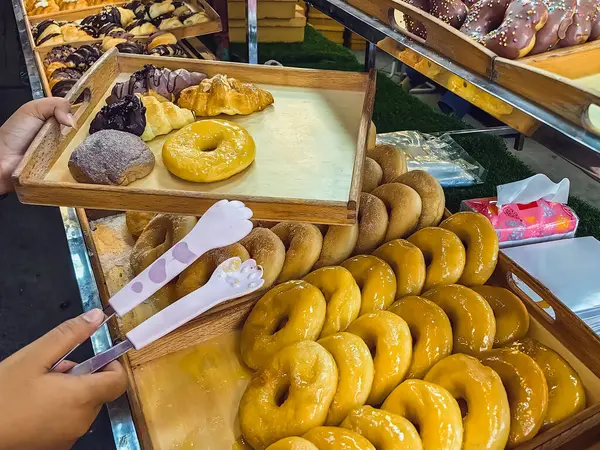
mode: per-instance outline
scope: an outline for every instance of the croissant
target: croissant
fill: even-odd
[[[252,84],[241,82],[233,78],[229,78],[225,75],[218,74],[211,78],[203,80],[199,85],[187,88],[182,91],[178,102],[179,106],[194,111],[197,116],[216,116],[220,114],[235,115],[247,115],[257,111],[261,111],[274,102],[272,94]]]
[[[144,96],[137,94],[141,99],[146,109],[146,126],[141,137],[142,140],[149,141],[153,139],[157,136],[167,134],[174,129],[179,129],[195,120],[193,113],[187,109],[181,108],[170,102],[166,101],[162,102],[153,96]]]

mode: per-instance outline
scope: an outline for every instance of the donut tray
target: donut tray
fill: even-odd
[[[129,352],[122,360],[126,367],[130,382],[128,394],[139,437],[144,449],[163,450],[175,448],[205,448],[229,450],[240,435],[237,414],[239,400],[251,376],[251,372],[241,361],[239,350],[240,330],[249,312],[263,293],[259,292],[219,306],[169,335],[141,350]],[[600,361],[596,356],[600,348],[600,339],[579,319],[543,286],[507,257],[500,252],[498,265],[490,283],[508,288],[521,298],[530,313],[531,322],[529,335],[560,353],[576,370],[582,379],[588,400],[587,409],[539,434],[532,440],[518,447],[519,450],[596,449],[600,434]],[[132,277],[129,261],[133,241],[127,230],[123,213],[77,209],[78,215],[101,298],[104,303]],[[157,294],[121,320],[110,322],[112,336],[118,338],[166,304],[165,300]],[[540,297],[533,300],[522,287],[523,283]],[[555,319],[546,313],[551,307]]]
[[[257,219],[278,221],[287,220],[335,224],[353,224],[356,220],[362,177],[362,169],[375,92],[375,73],[358,73],[315,70],[121,54],[112,48],[77,82],[67,96],[71,102],[83,95],[84,100],[75,115],[79,127],[65,135],[56,121],[50,120],[40,131],[13,177],[17,193],[24,203],[120,210],[124,209],[168,212],[183,214],[200,214],[217,200],[224,198],[243,200],[253,211]],[[227,180],[207,184],[187,182],[170,175],[162,163],[161,151],[166,135],[148,142],[156,157],[156,166],[150,175],[127,186],[112,186],[77,183],[70,174],[67,165],[71,152],[87,136],[90,122],[103,105],[115,82],[128,79],[131,73],[143,68],[145,64],[153,64],[173,69],[182,68],[214,75],[223,74],[264,87],[274,95],[275,104],[263,111],[247,116],[227,116],[223,118],[239,123],[247,129],[257,144],[257,159],[247,170]]]
[[[58,17],[62,17],[64,14],[75,13],[75,12],[79,13],[94,14],[100,11],[103,7],[108,6],[119,6],[127,2],[127,0],[109,1],[100,5],[94,5],[70,10],[66,10],[49,13],[31,15],[27,13],[26,4],[26,0],[21,0],[21,4],[22,10],[26,13],[26,17],[30,19],[42,20],[49,19],[54,19]]]

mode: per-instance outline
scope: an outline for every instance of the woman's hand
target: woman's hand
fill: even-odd
[[[75,121],[71,113],[71,104],[64,98],[52,97],[32,101],[22,105],[0,128],[0,195],[13,190],[11,176],[32,141],[46,120],[54,116],[60,124],[71,127],[75,127]]]
[[[0,450],[27,449],[68,449],[82,435],[87,431],[98,414],[103,403],[113,401],[125,392],[127,384],[126,374],[119,362],[115,361],[106,366],[102,372],[80,376],[64,374],[76,364],[65,360],[52,372],[48,372],[53,364],[76,345],[83,342],[97,329],[104,319],[103,311],[96,309],[64,323],[0,363]]]

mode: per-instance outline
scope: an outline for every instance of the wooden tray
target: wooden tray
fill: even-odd
[[[247,315],[262,294],[258,293],[221,305],[166,337],[142,350],[129,352],[124,358],[130,382],[128,393],[138,433],[144,449],[163,450],[174,448],[190,449],[195,447],[229,450],[233,441],[240,436],[236,418],[238,402],[252,373],[241,362],[239,351],[239,332]],[[588,407],[578,414],[564,421],[517,448],[519,450],[592,449],[598,440],[600,419],[600,361],[597,357],[600,346],[600,339],[580,320],[535,279],[501,253],[498,266],[490,283],[509,288],[524,301],[531,316],[530,335],[559,352],[579,373],[587,393]],[[102,301],[106,304],[108,298],[128,281],[128,257],[122,263],[127,266],[124,270],[115,269],[115,256],[107,250],[114,247],[114,242],[123,239],[121,250],[127,251],[133,243],[125,228],[123,214],[112,217],[121,222],[121,226],[110,229],[97,223],[93,232],[88,220],[106,216],[107,212],[87,211],[79,209],[78,214]],[[111,323],[113,336],[120,336],[154,312],[160,300],[148,302],[134,317],[135,310],[118,323]],[[541,297],[537,303],[516,286],[515,279],[521,280]],[[553,307],[556,319],[549,317],[542,307]],[[102,261],[112,264],[113,268],[102,267]]]
[[[119,1],[112,1],[105,3],[101,5],[89,6],[82,8],[74,9],[76,10],[60,11],[50,13],[31,15],[28,14],[26,9],[25,0],[20,0],[21,6],[25,16],[30,19],[42,20],[49,19],[54,19],[58,16],[59,17],[63,17],[61,15],[76,12],[86,12],[86,15],[90,14],[94,14],[100,11],[103,7],[108,6],[119,6],[127,2],[127,0]]]
[[[80,131],[72,130],[65,136],[55,120],[51,120],[42,128],[13,176],[15,187],[21,201],[27,203],[122,210],[146,210],[198,215],[220,198],[239,199],[251,207],[257,219],[307,221],[334,224],[350,224],[355,222],[361,186],[362,169],[375,92],[375,74],[313,70],[131,55],[122,55],[113,49],[103,55],[72,89],[67,97],[72,102],[83,94],[85,99],[75,116]],[[226,116],[230,120],[240,123],[252,134],[257,144],[257,155],[255,163],[242,173],[222,182],[205,184],[187,182],[171,176],[163,166],[160,152],[165,138],[157,138],[149,144],[157,156],[157,163],[151,175],[128,186],[107,186],[76,183],[67,170],[68,159],[74,147],[84,139],[92,119],[103,104],[116,80],[128,79],[128,75],[146,64],[156,64],[174,69],[179,68],[203,72],[211,76],[220,73],[264,86],[274,94],[275,105],[249,116]]]

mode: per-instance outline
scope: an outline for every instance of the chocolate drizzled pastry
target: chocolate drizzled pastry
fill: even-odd
[[[98,44],[94,45],[84,45],[80,47],[72,53],[65,59],[68,65],[77,69],[83,71],[87,70],[101,55],[101,53]]]
[[[81,78],[82,74],[74,68],[58,68],[53,71],[49,79],[49,86],[50,86],[52,95],[56,97],[64,97],[75,83]]]
[[[146,109],[140,99],[134,95],[127,95],[113,103],[108,104],[101,109],[94,118],[90,125],[89,133],[93,134],[101,130],[112,129],[127,132],[141,137],[146,126]]]
[[[137,19],[141,19],[144,17],[145,13],[145,6],[142,2],[137,0],[133,0],[123,5],[123,7],[133,11]]]
[[[48,53],[44,59],[44,65],[48,65],[54,62],[66,62],[68,56],[75,52],[76,48],[70,45],[61,45],[53,48]]]
[[[186,57],[187,55],[183,48],[177,44],[162,44],[164,45],[159,45],[152,48],[148,53],[151,55],[157,56],[180,57]]]
[[[60,34],[60,27],[56,21],[51,19],[49,19],[41,22],[36,25],[32,30],[32,34],[35,40],[42,39],[48,35],[53,34]]]
[[[52,33],[46,35],[42,38],[35,41],[37,46],[47,43],[49,44],[51,40],[56,39],[62,43],[64,41],[61,33]]]
[[[137,54],[143,54],[144,50],[142,46],[137,43],[133,41],[129,41],[127,42],[121,43],[116,45],[116,47],[120,53]]]
[[[171,2],[165,1],[163,2],[153,3],[149,3],[145,5],[145,18],[152,20],[161,16],[168,16],[172,18],[175,7]]]
[[[179,18],[171,14],[164,14],[155,18],[150,21],[161,30],[164,30],[181,27],[183,24]]]
[[[140,35],[150,35],[159,30],[156,26],[149,21],[144,19],[138,19],[129,24],[125,30],[135,36]]]
[[[173,1],[172,3],[175,8],[173,12],[174,15],[179,17],[185,14],[189,14],[191,11],[189,7],[184,3],[180,1]]]
[[[51,89],[51,93],[53,97],[65,97],[70,90],[77,81],[72,79],[64,79],[66,80],[61,80],[56,83]]]

